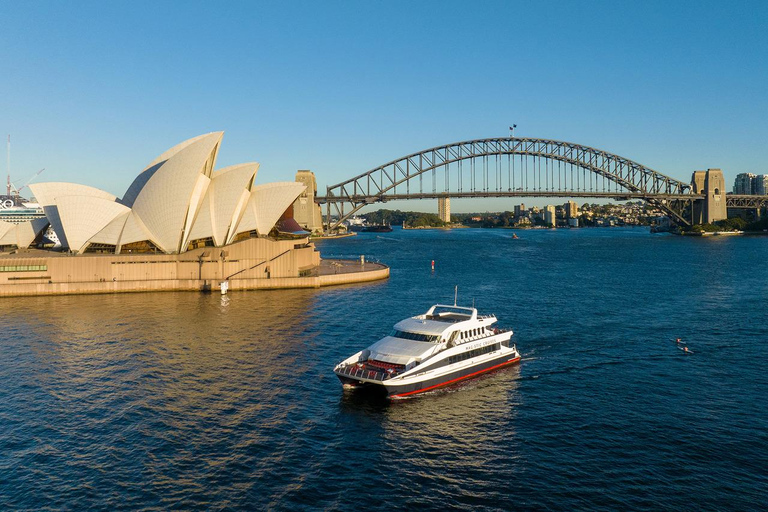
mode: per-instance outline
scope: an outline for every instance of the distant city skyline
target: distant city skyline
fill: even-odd
[[[768,76],[768,7],[762,2],[743,2],[738,9],[718,2],[617,4],[613,2],[555,3],[547,7],[494,1],[469,7],[462,2],[420,3],[230,3],[213,10],[205,3],[3,3],[2,62],[5,79],[0,82],[0,134],[12,136],[11,173],[18,185],[43,168],[47,169],[37,180],[87,183],[121,196],[149,156],[180,140],[211,131],[225,130],[220,167],[255,158],[271,179],[292,181],[298,169],[312,169],[320,189],[412,152],[458,140],[509,135],[508,127],[516,123],[515,136],[544,137],[584,144],[624,156],[680,180],[689,181],[694,170],[722,168],[730,186],[738,173],[767,174],[768,168],[760,150],[768,138],[768,98],[764,85]],[[520,200],[452,200],[452,211],[508,211]],[[375,206],[436,212],[437,201],[408,201]],[[528,204],[545,205],[547,199],[525,199]]]

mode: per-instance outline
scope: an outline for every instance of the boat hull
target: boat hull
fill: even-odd
[[[390,398],[402,398],[437,389],[479,376],[479,375],[519,363],[520,355],[516,352],[511,353],[507,352],[486,361],[429,378],[419,379],[406,379],[402,382],[398,382],[399,378],[378,382],[360,381],[337,374],[345,388],[363,389],[385,394]]]
[[[391,226],[383,225],[374,225],[372,226],[365,226],[362,230],[362,232],[369,233],[386,233],[394,231]]]

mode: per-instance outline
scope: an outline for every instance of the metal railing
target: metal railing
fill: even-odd
[[[395,372],[380,371],[368,368],[364,366],[362,367],[357,364],[349,364],[351,365],[337,367],[336,372],[340,374],[351,378],[364,379],[379,381],[383,381],[391,378],[398,374]]]

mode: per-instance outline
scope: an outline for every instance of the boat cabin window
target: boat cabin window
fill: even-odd
[[[436,343],[440,341],[440,335],[428,335],[403,331],[393,329],[389,336],[404,339],[426,342]]]
[[[493,352],[500,350],[500,343],[495,343],[487,346],[476,349],[452,356],[448,358],[448,363],[452,364],[468,359]]]

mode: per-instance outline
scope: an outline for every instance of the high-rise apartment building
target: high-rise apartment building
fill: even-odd
[[[768,175],[757,175],[753,180],[753,193],[759,195],[768,195]]]
[[[556,224],[556,209],[554,205],[547,205],[544,209],[544,221],[547,226],[554,227]]]
[[[451,222],[450,198],[438,198],[438,215],[440,219],[444,222],[449,223]]]
[[[733,193],[740,195],[747,195],[754,194],[753,181],[755,181],[756,175],[751,173],[739,173],[736,177],[734,182]]]
[[[578,217],[578,206],[576,202],[572,201],[568,201],[568,202],[564,204],[565,215],[566,219],[574,219]]]

